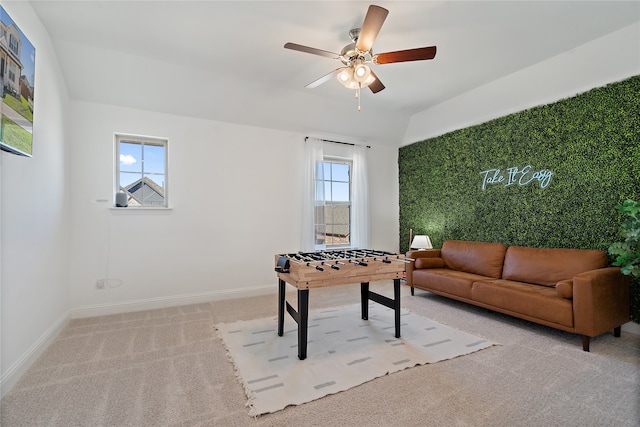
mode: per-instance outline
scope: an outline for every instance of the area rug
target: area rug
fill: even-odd
[[[379,304],[370,303],[368,320],[361,320],[361,309],[359,304],[320,310],[309,311],[307,359],[299,360],[297,354],[297,325],[286,312],[283,338],[277,335],[277,316],[248,321],[216,324],[216,328],[227,350],[248,398],[249,415],[254,416],[278,411],[290,405],[298,405],[351,388],[385,375],[415,366],[442,361],[468,354],[495,345],[486,340],[444,325],[402,309],[401,320],[401,339],[394,338],[394,311]]]

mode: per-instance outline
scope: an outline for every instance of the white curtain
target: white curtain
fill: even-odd
[[[351,245],[355,248],[368,248],[370,232],[368,175],[367,162],[367,147],[355,145],[353,148],[352,173],[352,190],[351,223]]]
[[[320,248],[314,245],[316,240],[315,233],[315,226],[314,222],[316,206],[317,203],[324,203],[324,200],[317,202],[315,193],[316,165],[323,160],[323,142],[318,139],[308,137],[305,142],[305,171],[303,189],[303,207],[302,212],[303,216],[302,220],[301,247],[301,251],[312,251]],[[323,173],[320,169],[319,173]]]

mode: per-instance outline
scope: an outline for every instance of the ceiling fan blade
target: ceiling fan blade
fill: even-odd
[[[298,51],[313,54],[322,56],[334,59],[338,59],[339,55],[335,53],[323,50],[305,46],[289,42],[284,45],[284,48]]]
[[[384,64],[402,62],[425,60],[429,60],[434,58],[436,54],[436,46],[429,47],[425,47],[391,52],[382,53],[374,55],[373,62],[379,64]]]
[[[375,79],[375,81],[371,83],[368,87],[374,94],[379,92],[385,88],[384,84],[383,84],[375,73],[371,70],[371,74]]]
[[[345,67],[341,67],[327,74],[312,82],[305,86],[305,88],[314,88],[328,81],[340,72]]]
[[[376,5],[370,5],[362,25],[359,37],[356,43],[356,48],[362,52],[367,52],[371,49],[376,38],[389,12],[388,10]]]

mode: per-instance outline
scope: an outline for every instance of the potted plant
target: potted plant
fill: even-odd
[[[626,218],[621,225],[619,231],[620,235],[625,241],[613,243],[608,250],[609,254],[615,257],[614,261],[612,265],[620,267],[623,274],[632,276],[636,278],[640,277],[640,203],[630,200],[625,200],[622,205],[618,205],[614,208],[619,212],[626,215]]]
[[[623,274],[630,276],[631,304],[631,320],[636,323],[640,323],[640,213],[640,204],[632,200],[625,200],[622,205],[617,205],[615,210],[627,216],[618,229],[620,236],[624,238],[624,241],[614,243],[609,247],[608,252],[614,259],[611,265],[620,267]]]

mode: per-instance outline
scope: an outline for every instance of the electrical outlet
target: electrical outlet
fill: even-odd
[[[97,279],[96,282],[96,288],[100,290],[102,290],[106,289],[106,281],[103,279]]]

